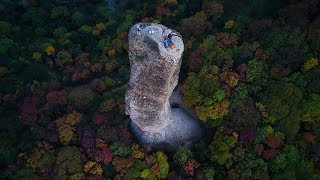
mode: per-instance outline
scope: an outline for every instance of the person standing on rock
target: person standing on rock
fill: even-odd
[[[171,50],[172,49],[176,48],[175,47],[174,42],[173,44],[172,38],[173,36],[177,36],[177,34],[175,34],[172,32],[170,33],[169,34],[169,35],[164,36],[164,44],[167,49],[170,45]]]

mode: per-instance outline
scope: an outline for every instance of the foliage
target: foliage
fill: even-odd
[[[205,178],[209,180],[213,180],[214,178],[214,176],[216,172],[214,168],[212,167],[206,167],[202,170],[204,170],[204,174]]]
[[[31,167],[33,169],[37,169],[41,172],[43,173],[47,171],[48,167],[49,167],[54,163],[55,159],[54,157],[55,155],[54,151],[52,150],[52,146],[46,142],[38,142],[38,143],[37,147],[33,149],[31,153],[26,157],[27,165]]]
[[[133,144],[131,148],[132,153],[132,157],[136,159],[142,159],[144,158],[144,154],[142,150],[139,146],[138,144]]]
[[[232,129],[236,130],[237,132],[241,132],[250,128],[256,128],[257,125],[259,121],[262,117],[261,118],[261,114],[259,111],[256,107],[253,100],[249,98],[250,99],[245,99],[241,100],[234,104],[229,114],[229,118],[224,121],[225,126]]]
[[[71,104],[73,106],[76,108],[80,109],[84,109],[84,108],[88,107],[94,98],[95,95],[94,94],[91,90],[86,88],[81,88],[81,87],[73,90],[69,93],[68,100]]]
[[[224,27],[224,28],[228,29],[232,29],[235,25],[235,21],[233,20],[229,20],[225,22]]]
[[[80,145],[85,149],[93,148],[95,140],[94,137],[94,132],[93,130],[89,128],[84,128],[81,127],[77,128],[77,134],[78,138],[80,141]]]
[[[66,145],[70,143],[74,138],[75,134],[75,125],[77,125],[81,120],[83,115],[75,111],[73,111],[73,112],[69,114],[57,119],[56,122],[58,128],[59,138],[62,144]]]
[[[73,61],[71,55],[68,51],[67,51],[64,50],[60,51],[57,53],[56,62],[58,66],[62,67],[66,65],[67,64],[71,63]]]
[[[85,21],[85,15],[82,13],[78,11],[77,11],[73,13],[71,17],[72,20],[74,24],[78,25],[78,26],[82,25]]]
[[[134,164],[126,173],[125,178],[128,179],[137,179],[141,177],[141,178],[146,179],[152,179],[156,178],[154,174],[152,173],[151,168],[150,170],[145,162],[146,161],[135,160]]]
[[[141,173],[140,177],[144,179],[152,179],[156,178],[152,173],[151,169],[144,169]]]
[[[198,166],[197,162],[194,160],[190,160],[192,161],[189,161],[183,166],[184,170],[185,171],[187,175],[192,176],[195,174],[195,170]]]
[[[260,158],[256,158],[253,154],[247,153],[245,157],[238,162],[237,163],[235,166],[236,171],[244,178],[252,178],[254,172],[260,170],[266,172],[268,169],[267,163],[264,160]]]
[[[183,147],[179,147],[173,157],[175,163],[179,165],[183,165],[184,164],[188,161],[191,156],[191,151]]]
[[[88,150],[87,153],[93,160],[97,162],[101,162],[105,164],[107,164],[111,162],[113,158],[113,155],[111,150],[107,147],[96,147],[98,148],[90,149]]]
[[[216,133],[212,142],[209,146],[209,148],[211,152],[211,161],[216,162],[221,165],[224,165],[227,161],[227,160],[231,158],[231,154],[230,151],[235,145],[237,141],[237,137],[233,136],[224,135],[221,131],[221,130]]]
[[[315,123],[319,122],[320,113],[319,109],[320,101],[320,95],[316,94],[310,94],[309,96],[303,104],[303,121],[309,122],[311,123]]]
[[[55,178],[57,178],[61,179],[66,178],[69,176],[78,176],[83,177],[82,164],[81,153],[79,149],[77,147],[73,146],[66,146],[61,148],[60,148],[57,154],[57,159],[56,157],[54,172],[55,170]]]
[[[6,38],[1,38],[0,41],[0,55],[2,54],[6,54],[10,48],[14,45],[14,41],[12,39]]]
[[[57,6],[59,7],[54,7],[51,9],[51,13],[50,17],[53,19],[60,18],[60,17],[69,16],[69,13],[67,8],[63,6]]]
[[[303,70],[306,71],[307,71],[317,66],[318,64],[318,59],[314,58],[312,58],[306,61],[305,62],[303,65]]]
[[[21,112],[22,120],[23,124],[28,125],[34,124],[37,120],[38,119],[37,114],[37,108],[35,104],[29,102],[25,102],[21,107]]]
[[[233,47],[232,48],[228,48],[221,43],[219,43],[216,36],[210,35],[203,40],[201,47],[205,48],[207,53],[205,54],[205,58],[206,62],[212,62],[216,61],[220,59],[225,59],[229,60],[233,59],[234,55],[236,54],[237,48]],[[220,37],[222,41],[223,39],[221,37],[227,37],[226,42],[223,42],[227,45],[236,43],[236,38],[234,34],[232,35],[228,35],[230,34],[223,33],[222,36]],[[228,41],[228,37],[230,36],[231,37],[230,41]]]
[[[134,165],[134,160],[129,158],[130,159],[115,157],[112,162],[112,164],[115,168],[117,172],[123,173],[127,171],[130,167]]]
[[[254,60],[252,60],[248,62],[247,79],[249,82],[265,80],[265,78],[267,78],[265,63],[262,61]]]
[[[55,48],[51,45],[50,45],[46,47],[45,51],[47,54],[48,55],[54,55],[55,53]]]
[[[217,1],[209,1],[211,2],[207,2],[209,3],[204,5],[205,9],[205,12],[208,18],[216,19],[220,17],[224,10],[223,7],[223,5]]]
[[[66,91],[64,90],[60,90],[62,91],[53,91],[49,93],[46,95],[47,103],[48,105],[53,107],[58,106],[62,106],[62,107],[66,105],[67,105],[68,95]]]
[[[198,72],[202,67],[204,63],[204,56],[206,52],[206,49],[201,47],[199,47],[199,48],[192,52],[189,57],[188,62],[187,62],[190,69],[194,71],[197,71]]]
[[[310,48],[319,53],[320,43],[319,39],[320,35],[319,31],[320,27],[319,23],[320,21],[320,16],[318,15],[311,24],[310,24],[308,29],[307,30],[308,34],[306,38],[310,45]]]
[[[193,16],[188,18],[182,19],[180,29],[179,27],[179,31],[184,35],[189,36],[195,36],[203,33],[211,29],[212,28],[212,24],[209,22],[208,22],[206,17],[197,16]]]
[[[33,59],[37,62],[41,62],[42,54],[38,52],[34,52],[32,56]]]
[[[156,153],[157,163],[159,168],[160,176],[161,179],[165,179],[168,175],[169,171],[169,163],[167,161],[167,157],[163,152],[159,151]]]
[[[11,24],[5,21],[0,21],[0,35],[8,35],[10,33],[11,29]]]
[[[262,46],[266,48],[266,50],[269,54],[273,54],[280,50],[281,48],[290,47],[301,49],[306,55],[308,48],[299,29],[292,27],[288,26],[284,26],[286,27],[273,27],[269,32],[265,34],[261,42],[262,42]]]
[[[217,33],[216,36],[216,40],[220,43],[225,47],[229,47],[236,46],[238,41],[237,35],[233,33]]]
[[[112,144],[111,143],[110,148],[114,155],[121,157],[127,157],[131,152],[130,148],[125,145],[124,143],[120,142],[116,142]]]
[[[291,83],[279,83],[275,84],[271,84],[269,87],[270,90],[268,95],[263,104],[265,104],[269,115],[274,117],[277,119],[282,119],[288,116],[292,110],[295,110],[299,104],[303,97],[303,95],[300,89],[293,84]]]
[[[151,4],[148,0],[107,2],[102,0],[86,1],[39,1],[35,0],[13,1],[0,1],[0,135],[0,179],[227,179],[319,179],[320,131],[320,68],[318,64],[320,51],[319,0],[258,1],[186,0],[158,0]],[[158,152],[139,143],[130,130],[130,120],[125,113],[125,88],[130,76],[130,64],[127,57],[129,28],[138,21],[160,23],[182,34],[185,47],[180,72],[179,83],[183,100],[188,112],[203,121],[206,132],[199,143],[195,143],[191,149],[180,148],[175,152]],[[140,55],[136,60],[145,62],[145,55]]]
[[[102,175],[103,171],[100,164],[92,161],[88,161],[85,165],[84,167],[84,171],[89,173],[93,175]]]
[[[205,122],[210,121],[217,126],[220,122],[220,119],[225,116],[228,112],[229,103],[225,96],[224,92],[220,88],[220,83],[218,77],[217,78],[218,68],[215,66],[204,66],[198,74],[194,73],[189,73],[188,77],[185,84],[183,86],[184,102],[189,106],[194,108],[197,114],[201,120]]]

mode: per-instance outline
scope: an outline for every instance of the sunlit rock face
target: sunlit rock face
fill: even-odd
[[[148,144],[156,147],[160,144],[170,146],[179,143],[185,143],[187,139],[200,136],[200,132],[196,132],[200,127],[192,119],[182,112],[170,108],[169,98],[178,82],[178,77],[180,69],[182,54],[184,50],[184,46],[181,35],[175,31],[159,24],[147,23],[138,23],[131,28],[129,34],[129,55],[131,70],[130,79],[126,94],[126,114],[130,115],[132,128],[137,137],[141,140],[143,144]],[[175,48],[171,49],[164,46],[163,37],[173,31],[177,35],[172,38]]]

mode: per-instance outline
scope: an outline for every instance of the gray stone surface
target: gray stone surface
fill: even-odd
[[[175,146],[176,143],[182,144],[195,139],[201,136],[201,132],[199,124],[180,109],[173,109],[170,107],[169,98],[178,82],[178,77],[181,64],[181,57],[184,50],[184,46],[181,35],[177,32],[159,24],[147,23],[137,23],[130,29],[129,36],[129,55],[131,70],[130,79],[126,94],[126,114],[129,115],[132,121],[132,128],[137,137],[145,144],[149,144],[153,146],[158,146],[165,143],[168,146]],[[172,38],[175,45],[175,49],[165,48],[163,42],[163,36],[167,35],[172,31],[179,35]]]

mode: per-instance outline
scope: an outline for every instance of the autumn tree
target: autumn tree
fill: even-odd
[[[57,158],[54,166],[55,178],[61,179],[70,178],[84,178],[84,175],[82,169],[83,164],[83,160],[81,159],[81,155],[82,156],[80,151],[77,147],[73,146],[66,146],[59,149],[57,154]]]
[[[60,106],[61,107],[65,107],[63,106],[67,105],[68,95],[66,91],[65,90],[61,90],[59,91],[53,91],[49,93],[46,95],[47,103],[49,106],[54,107]]]
[[[80,122],[82,118],[82,114],[79,113],[75,111],[73,111],[73,112],[63,117],[57,119],[56,121],[57,129],[58,127],[59,138],[62,144],[66,145],[70,143],[75,137],[75,125],[76,125]]]
[[[219,2],[215,0],[211,1],[204,1],[205,3],[203,4],[203,8],[206,14],[209,19],[216,19],[220,18],[222,14],[224,11],[223,5]]]
[[[238,38],[236,34],[232,33],[217,33],[216,36],[217,41],[223,45],[223,46],[227,47],[236,46],[238,42]]]
[[[84,88],[80,87],[81,88],[76,88],[69,93],[68,97],[68,101],[71,107],[75,107],[77,109],[83,109],[87,107],[94,98],[95,96],[93,92],[89,89],[88,88]]]
[[[241,132],[250,128],[255,128],[262,117],[261,114],[257,108],[256,109],[255,103],[252,98],[248,98],[238,102],[234,105],[230,111],[229,115],[224,122],[225,126],[229,128],[233,129],[240,133]]]
[[[212,24],[209,22],[208,22],[206,17],[204,16],[191,16],[191,17],[183,19],[182,18],[181,24],[179,28],[179,32],[184,35],[189,37],[192,36],[198,36],[203,33],[210,30],[212,28]]]
[[[198,72],[202,67],[204,63],[204,56],[206,52],[206,49],[202,47],[200,47],[198,48],[190,54],[189,58],[187,62],[188,66],[189,66],[190,70]]]

